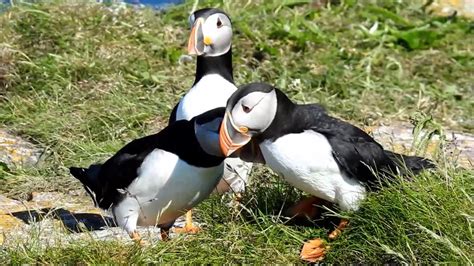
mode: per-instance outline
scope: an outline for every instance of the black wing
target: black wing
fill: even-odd
[[[158,143],[158,134],[157,134],[134,140],[126,145],[102,165],[99,176],[99,180],[101,187],[100,195],[97,195],[97,200],[101,208],[108,209],[113,203],[118,201],[122,195],[119,191],[119,189],[125,189],[138,175],[137,171],[147,155],[157,147]]]
[[[370,136],[362,130],[346,122],[325,115],[320,117],[312,129],[324,135],[328,140],[333,150],[333,155],[341,170],[345,172],[349,177],[357,179],[364,182],[376,182],[376,173],[391,171],[393,168],[393,162],[386,154],[382,146],[378,143]]]
[[[303,110],[297,114],[300,115],[304,113],[310,114],[314,117],[315,113],[317,115],[322,115],[326,114],[326,110],[322,105],[316,104],[306,104],[302,105],[299,105],[298,109]]]

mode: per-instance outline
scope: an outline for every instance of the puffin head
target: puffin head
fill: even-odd
[[[275,119],[277,112],[278,99],[277,98],[277,89],[270,85],[265,83],[251,83],[241,86],[228,100],[224,116],[219,133],[219,142],[222,153],[228,156],[246,144],[254,137],[265,132]]]
[[[189,21],[191,28],[191,32],[188,43],[188,53],[191,55],[195,54],[199,56],[219,56],[228,52],[231,48],[232,32],[232,25],[229,16],[221,10],[213,8],[204,8],[196,11],[189,16]]]

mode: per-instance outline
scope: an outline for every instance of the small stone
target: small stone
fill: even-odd
[[[182,54],[184,55],[181,55],[178,61],[179,64],[186,64],[192,62],[193,62],[193,57],[190,56],[186,54]]]
[[[474,1],[470,0],[433,0],[427,7],[428,12],[430,12],[438,16],[450,16],[457,15],[472,19],[474,19]]]
[[[9,168],[27,167],[31,167],[37,165],[41,157],[44,152],[44,149],[41,149],[33,144],[19,137],[14,135],[6,130],[0,128],[0,163],[4,163]]]

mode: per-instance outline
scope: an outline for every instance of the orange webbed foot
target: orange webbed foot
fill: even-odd
[[[182,228],[175,228],[175,233],[183,233],[194,234],[198,233],[201,229],[197,226],[193,225],[192,220],[192,211],[190,210],[186,213],[186,217],[185,226]]]
[[[318,239],[311,240],[307,242],[304,244],[300,254],[300,258],[305,261],[311,262],[312,263],[319,262],[323,260],[327,251],[330,247],[326,245],[322,239],[318,238]]]
[[[330,240],[334,240],[340,236],[342,232],[347,226],[349,221],[346,219],[341,219],[340,223],[339,224],[336,229],[335,229],[330,233],[328,237]]]
[[[311,240],[305,243],[301,251],[300,256],[301,259],[312,263],[319,262],[323,260],[326,254],[330,247],[326,245],[322,239],[318,238],[318,239]],[[336,229],[331,232],[328,237],[330,240],[334,240],[341,235],[342,231],[347,227],[349,221],[346,219],[342,219]]]
[[[193,225],[187,226],[189,225],[185,225],[185,227],[181,228],[175,228],[174,232],[177,233],[182,233],[195,234],[199,232],[201,230],[200,227]]]
[[[140,233],[139,235],[138,231],[135,231],[130,234],[131,239],[140,246],[143,247],[147,245],[147,242],[141,238]]]

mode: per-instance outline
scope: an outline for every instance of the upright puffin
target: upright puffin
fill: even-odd
[[[224,108],[216,108],[200,115],[188,121],[184,120],[175,122],[156,134],[134,140],[126,145],[103,164],[95,164],[86,168],[70,167],[70,173],[81,182],[97,206],[106,210],[111,210],[118,225],[126,230],[132,239],[142,243],[141,239],[136,229],[137,225],[152,226],[156,225],[161,228],[162,239],[167,239],[169,230],[177,218],[209,196],[222,176],[225,158],[219,147],[219,128],[224,112]]]
[[[251,141],[257,143],[265,163],[288,182],[295,187],[315,197],[338,204],[341,210],[356,211],[367,193],[367,189],[379,185],[376,173],[382,174],[388,177],[396,173],[419,173],[422,169],[434,167],[433,163],[425,158],[402,155],[386,150],[370,136],[355,126],[328,115],[322,107],[316,104],[301,105],[293,103],[284,93],[268,84],[262,83],[254,83],[243,86],[229,98],[220,131],[220,145],[224,154],[229,155]],[[326,252],[323,243],[319,238],[305,243],[301,252],[301,259],[314,262],[321,260]],[[343,218],[337,228],[329,236],[330,240],[336,238],[348,222]]]
[[[231,21],[228,15],[221,10],[213,8],[204,8],[196,11],[190,15],[189,22],[192,28],[188,43],[188,53],[192,55],[197,55],[197,60],[195,78],[193,86],[182,98],[174,108],[169,119],[169,123],[179,120],[189,120],[198,115],[208,110],[219,107],[225,107],[227,100],[237,89],[233,80],[232,55],[232,28]],[[226,158],[223,178],[216,187],[216,191],[220,193],[232,190],[233,192],[240,193],[244,190],[252,164],[244,162],[238,158]],[[186,223],[183,229],[176,231],[195,232],[199,229],[193,226],[191,210],[186,215]]]

